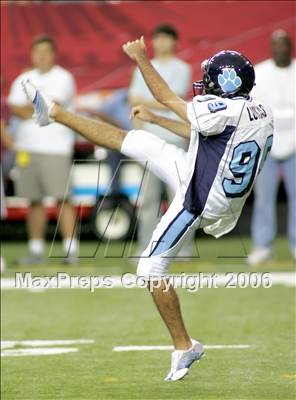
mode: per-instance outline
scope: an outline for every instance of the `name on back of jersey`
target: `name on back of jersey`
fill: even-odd
[[[253,105],[247,106],[247,110],[250,122],[251,121],[255,121],[259,119],[262,119],[267,117],[267,113],[264,108],[261,104],[257,105]]]

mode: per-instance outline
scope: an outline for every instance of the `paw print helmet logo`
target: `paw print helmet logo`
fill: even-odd
[[[222,97],[231,97],[239,95],[242,96],[247,97],[255,84],[255,72],[252,63],[243,55],[237,51],[223,50],[202,63],[203,78],[202,82],[204,94],[213,94]]]
[[[240,88],[242,84],[242,80],[241,79],[237,74],[234,68],[224,68],[221,75],[220,73],[218,76],[218,81],[219,85],[224,93],[230,93],[228,94],[234,93]]]

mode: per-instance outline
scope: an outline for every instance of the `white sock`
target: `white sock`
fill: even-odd
[[[64,252],[66,255],[77,255],[78,245],[77,239],[75,238],[73,238],[69,237],[71,238],[66,238],[63,240],[63,244]]]
[[[40,255],[44,253],[44,250],[45,244],[43,239],[30,239],[28,243],[29,247],[29,251],[33,254],[38,255]]]

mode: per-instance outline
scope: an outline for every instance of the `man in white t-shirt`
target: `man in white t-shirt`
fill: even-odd
[[[192,79],[192,71],[190,65],[176,57],[175,53],[178,39],[178,33],[174,28],[168,25],[160,25],[154,29],[152,36],[152,42],[154,57],[151,61],[154,67],[176,94],[183,98],[188,94]],[[138,231],[139,255],[147,245],[158,220],[161,197],[164,188],[170,203],[173,199],[175,193],[154,174],[146,169],[144,177],[141,208],[140,209],[138,223]],[[154,99],[142,76],[141,71],[137,68],[134,72],[130,86],[129,93],[129,98],[131,106],[136,106],[140,104],[144,105],[155,111],[159,115],[171,118],[175,118],[175,114]],[[185,139],[173,134],[168,130],[156,125],[147,122],[141,123],[141,128],[155,134],[162,139],[183,149],[187,150],[189,142]],[[193,243],[189,239],[179,255],[179,257],[192,257]],[[138,128],[139,119],[136,123]]]
[[[272,247],[276,232],[276,201],[278,188],[281,178],[283,178],[287,195],[288,207],[288,234],[292,256],[296,260],[296,146],[295,123],[295,89],[296,63],[292,55],[292,43],[288,34],[282,30],[276,30],[271,37],[272,58],[260,63],[255,67],[256,77],[256,85],[252,93],[259,100],[270,105],[273,111],[275,123],[274,142],[270,155],[255,185],[255,199],[252,226],[252,239],[255,247],[248,258],[249,265],[256,265],[271,258],[273,254]]]
[[[63,202],[69,177],[74,141],[74,131],[58,123],[42,128],[36,125],[32,119],[33,109],[22,89],[20,83],[22,79],[29,78],[47,92],[60,104],[69,109],[75,93],[75,82],[72,74],[55,64],[56,48],[54,40],[47,36],[41,36],[34,40],[31,47],[31,60],[33,68],[17,77],[11,87],[8,99],[11,114],[19,120],[15,141],[17,174],[16,187],[16,192],[18,196],[27,198],[31,202],[27,217],[27,229],[29,240],[29,254],[16,261],[20,264],[44,264],[44,241],[47,219],[46,212],[42,203],[44,197],[49,196],[54,198],[62,204],[59,221],[59,227],[63,240],[64,252],[68,256],[64,259],[66,263],[77,263],[76,255],[77,245],[74,233],[75,229],[75,215],[72,205],[67,201]]]

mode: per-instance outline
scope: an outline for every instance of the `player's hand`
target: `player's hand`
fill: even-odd
[[[129,41],[122,46],[123,50],[129,57],[131,59],[135,61],[140,57],[142,56],[146,56],[146,48],[143,35],[141,38],[134,41]]]
[[[143,121],[152,122],[154,121],[155,114],[151,112],[148,108],[143,105],[138,105],[134,107],[133,107],[131,111],[131,118],[137,118]]]

